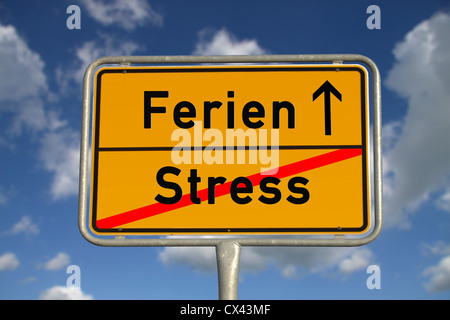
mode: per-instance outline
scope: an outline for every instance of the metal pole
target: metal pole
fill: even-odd
[[[238,298],[239,265],[241,246],[237,242],[230,240],[220,241],[216,247],[216,252],[218,272],[219,300],[237,300]]]

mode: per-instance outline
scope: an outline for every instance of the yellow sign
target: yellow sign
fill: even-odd
[[[98,234],[262,234],[266,233],[314,234],[363,233],[370,227],[370,201],[369,197],[367,71],[361,65],[293,65],[283,66],[254,66],[118,67],[99,69],[95,75],[91,196],[91,230]]]

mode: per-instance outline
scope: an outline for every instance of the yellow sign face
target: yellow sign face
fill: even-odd
[[[106,235],[125,234],[312,234],[363,233],[370,228],[370,200],[369,196],[367,70],[359,65],[293,65],[283,66],[265,65],[258,66],[120,67],[99,69],[95,75],[90,226],[93,233]]]

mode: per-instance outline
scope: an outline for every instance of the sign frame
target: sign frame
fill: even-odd
[[[371,242],[380,234],[382,223],[382,177],[381,132],[381,92],[380,77],[378,69],[373,61],[362,55],[345,54],[341,55],[270,55],[248,56],[129,56],[107,57],[97,59],[89,65],[85,73],[83,84],[81,141],[78,221],[80,232],[86,240],[94,244],[104,246],[217,246],[224,242],[232,242],[240,246],[360,246]],[[89,219],[88,213],[89,183],[89,149],[91,138],[90,119],[92,108],[94,76],[99,67],[106,65],[117,65],[128,68],[132,65],[144,65],[160,66],[177,64],[184,65],[215,64],[227,64],[230,63],[259,64],[276,63],[295,63],[300,64],[315,63],[324,63],[334,67],[344,66],[348,63],[358,63],[369,68],[370,72],[368,80],[372,90],[367,93],[372,95],[372,132],[368,132],[372,139],[373,149],[371,162],[373,167],[372,185],[373,221],[370,231],[361,236],[338,233],[334,235],[265,235],[208,235],[207,237],[194,235],[161,238],[152,236],[142,237],[117,235],[113,237],[110,235],[98,236],[89,231],[87,223]]]

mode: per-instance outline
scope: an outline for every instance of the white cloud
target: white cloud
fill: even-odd
[[[16,269],[20,263],[18,259],[15,254],[10,252],[7,252],[0,256],[0,271],[4,271],[7,270],[12,271]]]
[[[313,247],[283,248],[277,247],[250,247],[243,251],[241,260],[244,270],[255,271],[259,271],[264,269],[271,264],[274,264],[283,277],[296,278],[300,277],[308,273],[316,273],[323,274],[335,271],[348,274],[360,269],[360,267],[355,267],[354,263],[361,263],[362,258],[364,258],[364,262],[368,262],[372,256],[370,249],[362,249],[350,247],[346,248],[320,247],[317,248]],[[348,269],[344,269],[341,265],[342,261],[348,261],[343,263]],[[360,256],[360,260],[356,259]]]
[[[61,199],[78,194],[79,170],[79,150],[80,138],[78,132],[68,127],[66,122],[58,118],[55,114],[49,113],[48,118],[48,130],[41,136],[41,148],[39,153],[39,157],[44,169],[52,173],[53,177],[50,189],[53,200]],[[65,71],[59,70],[59,82],[62,88],[66,87],[71,80],[75,80],[78,84],[82,83],[85,71],[88,65],[95,60],[105,56],[130,55],[140,47],[132,41],[128,40],[122,41],[121,40],[109,35],[100,34],[98,39],[85,42],[75,50],[77,60],[75,64],[71,66]]]
[[[9,126],[4,129],[9,138],[20,135],[25,129],[36,134],[32,137],[39,142],[38,159],[42,168],[53,175],[50,191],[53,200],[63,199],[77,194],[78,190],[79,168],[79,133],[68,126],[67,122],[51,109],[45,107],[47,101],[46,97],[50,95],[44,70],[44,64],[38,54],[32,51],[18,34],[14,26],[4,26],[0,25],[0,113],[7,112],[12,115]],[[81,84],[87,64],[100,57],[110,55],[131,55],[139,46],[129,40],[121,41],[109,35],[100,35],[98,40],[86,42],[76,50],[77,66],[73,65],[71,70],[60,71],[60,82],[61,86],[67,85],[69,80],[74,79]],[[8,140],[0,136],[0,145],[8,145]],[[6,201],[5,195],[0,192],[0,204]],[[129,6],[137,8],[133,1]]]
[[[20,281],[21,284],[26,284],[35,282],[38,279],[35,277],[31,276],[26,278],[25,278],[21,280]]]
[[[42,292],[39,297],[40,300],[92,300],[94,296],[84,293],[80,288],[74,287],[54,286]]]
[[[403,123],[400,121],[392,121],[392,122],[384,124],[382,127],[383,149],[388,151],[392,149],[394,147],[398,140],[400,135],[401,135],[401,131]]]
[[[361,249],[356,251],[349,257],[343,260],[339,264],[339,270],[343,273],[348,274],[364,269],[369,265],[372,258],[374,254],[368,249]]]
[[[24,99],[20,104],[19,110],[9,129],[9,133],[16,136],[21,134],[24,128],[30,129],[34,132],[40,131],[46,128],[47,122],[43,101],[39,98],[33,97],[35,98]]]
[[[44,64],[39,55],[31,50],[20,36],[14,27],[9,25],[5,26],[0,24],[0,113],[7,112],[14,116],[9,127],[4,128],[10,134],[17,135],[21,133],[21,129],[25,125],[27,129],[40,130],[44,128],[46,124],[45,114],[42,101],[42,97],[48,94],[48,90],[46,77],[44,73]]]
[[[20,221],[13,225],[12,228],[6,233],[14,235],[22,233],[29,235],[34,235],[39,234],[40,231],[37,225],[33,223],[31,217],[27,216],[23,216]]]
[[[257,41],[253,39],[238,40],[234,35],[229,33],[225,28],[223,28],[213,34],[210,29],[205,29],[200,32],[200,39],[196,46],[194,53],[196,55],[258,55],[266,53],[266,50],[260,47]]]
[[[41,146],[39,154],[39,158],[44,169],[52,173],[53,177],[50,188],[50,193],[53,200],[59,200],[78,194],[79,180],[80,137],[78,132],[68,127],[67,123],[54,114],[50,113],[49,120],[48,131],[43,134],[40,140]],[[66,70],[58,69],[57,74],[58,81],[62,89],[68,86],[70,80],[75,80],[78,84],[82,83],[85,71],[88,65],[98,58],[106,56],[123,55],[130,55],[140,47],[130,40],[122,41],[109,35],[104,35],[100,34],[98,40],[85,42],[76,49],[77,62]]]
[[[331,248],[323,247],[319,248],[307,247],[292,248],[274,247],[243,247],[241,252],[240,263],[240,270],[254,273],[262,271],[272,264],[278,269],[283,277],[292,278],[296,278],[308,273],[321,273],[336,270],[340,273],[348,274],[359,270],[368,265],[373,256],[372,252],[368,249],[348,248]],[[159,254],[158,259],[166,265],[175,264],[188,266],[195,270],[203,272],[217,272],[216,255],[215,248],[205,247],[166,247]]]
[[[434,266],[428,267],[423,273],[424,276],[429,277],[429,279],[424,285],[427,291],[435,293],[450,290],[450,255],[445,256],[447,257],[442,258],[438,264]]]
[[[450,212],[450,187],[445,190],[445,191],[438,199],[436,203],[436,206],[440,209]]]
[[[81,46],[76,49],[76,56],[79,62],[76,70],[69,70],[65,72],[59,72],[66,74],[72,74],[73,79],[79,83],[82,83],[85,71],[90,63],[99,58],[106,56],[113,56],[130,55],[139,49],[139,45],[130,40],[121,40],[112,36],[100,34],[97,40],[88,41],[83,43]],[[63,80],[59,81],[64,84]]]
[[[105,26],[115,25],[127,30],[132,30],[139,26],[143,26],[149,22],[157,26],[162,26],[163,22],[163,16],[152,9],[150,5],[144,0],[115,0],[106,2],[102,0],[81,0],[82,3],[91,17]]]
[[[426,255],[430,253],[434,255],[450,255],[450,244],[448,244],[442,241],[437,241],[436,243],[432,244],[428,244],[426,243],[422,244],[422,246],[424,250],[424,254]]]
[[[79,137],[74,131],[67,127],[67,123],[59,118],[55,113],[44,107],[47,98],[50,94],[48,90],[46,77],[44,71],[44,64],[38,54],[32,51],[18,34],[14,27],[0,25],[0,114],[5,111],[13,115],[9,125],[5,130],[9,137],[20,136],[25,129],[37,134],[40,143],[39,156],[44,168],[55,175],[51,187],[51,193],[54,199],[58,199],[68,195],[77,194],[78,182]],[[38,233],[37,227],[31,224],[31,220],[26,216],[14,229],[12,233],[19,232]],[[27,223],[28,230],[21,228]],[[4,137],[0,141],[7,141]]]
[[[173,264],[182,265],[186,265],[191,267],[195,270],[206,272],[214,272],[216,269],[216,257],[215,248],[209,247],[165,247],[158,255],[158,259],[166,265]]]
[[[29,49],[26,43],[18,34],[16,30],[12,25],[4,26],[0,24],[0,102],[7,101],[21,101],[26,98],[39,96],[47,90],[46,78],[43,70],[44,64],[39,55]]]
[[[430,199],[431,193],[446,187],[450,174],[450,150],[448,140],[450,129],[448,122],[450,118],[450,91],[450,39],[447,34],[450,29],[450,16],[446,13],[440,13],[421,23],[408,33],[402,42],[398,44],[393,51],[396,61],[386,80],[387,86],[408,100],[408,111],[402,122],[401,132],[396,131],[396,141],[386,153],[385,162],[389,170],[384,170],[389,178],[389,192],[385,193],[384,209],[386,226],[409,226],[409,214],[417,210],[422,203]],[[446,195],[438,204],[442,208],[446,208]]]
[[[65,126],[57,130],[46,132],[41,139],[41,146],[39,156],[44,169],[52,173],[53,177],[50,190],[53,200],[62,199],[78,193],[79,167],[79,157],[80,151],[79,146],[80,142],[79,133]]]
[[[48,261],[43,265],[44,269],[52,271],[56,271],[61,269],[66,266],[70,263],[70,259],[69,255],[63,252],[60,252],[53,258]]]

